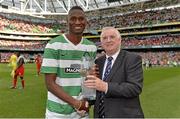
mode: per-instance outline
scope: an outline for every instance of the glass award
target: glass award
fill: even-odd
[[[80,66],[80,74],[82,78],[82,85],[81,83],[82,90],[82,94],[83,98],[89,101],[91,101],[95,100],[96,96],[96,90],[94,89],[88,88],[83,85],[84,80],[86,80],[86,77],[89,71],[90,71],[94,64],[94,59],[89,56],[88,52],[85,52],[82,58]]]

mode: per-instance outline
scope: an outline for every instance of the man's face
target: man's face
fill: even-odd
[[[107,29],[109,30],[104,30],[101,35],[101,44],[104,50],[106,51],[107,55],[112,55],[116,53],[120,48],[121,42],[121,38],[118,36],[117,32],[113,29]]]
[[[69,33],[76,34],[77,35],[81,35],[83,32],[86,26],[87,22],[87,20],[86,20],[84,12],[80,10],[76,9],[75,9],[71,11],[70,12],[68,16],[68,21],[69,29]]]

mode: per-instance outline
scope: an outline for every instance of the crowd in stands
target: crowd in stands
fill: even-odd
[[[106,15],[109,13],[100,13],[89,19],[90,27],[92,27],[92,29],[102,29],[102,27],[107,26],[113,26],[119,28],[125,27],[136,26],[150,25],[164,23],[175,22],[180,21],[180,14],[178,14],[180,11],[180,7],[172,9],[155,10],[145,11],[122,14],[115,13],[110,15]]]
[[[180,35],[170,36],[172,35],[160,35],[157,37],[158,36],[142,37],[129,37],[123,38],[122,43],[122,47],[125,48],[132,47],[136,47],[141,46],[139,47],[150,46],[163,46],[161,47],[169,45],[173,46],[180,45]]]
[[[180,44],[180,35],[158,35],[158,36],[134,37],[123,37],[122,40],[122,48],[130,48],[147,47],[154,47],[158,46],[163,47],[169,46],[170,47],[179,46]],[[27,40],[27,41],[9,40],[1,40],[0,45],[0,49],[4,49],[19,50],[32,50],[43,51],[44,48],[48,41],[33,41]],[[101,46],[100,42],[96,42],[95,44],[100,48],[101,48]]]
[[[158,51],[154,52],[151,51],[147,52],[133,52],[141,56],[142,58],[142,62],[143,66],[149,66],[147,67],[156,66],[180,66],[180,51]],[[97,53],[97,57],[101,57],[100,56],[104,55],[104,51],[100,52],[102,53]]]
[[[172,51],[166,52],[168,51],[165,51],[161,52],[140,52],[136,54],[138,54],[142,57],[143,61],[144,62],[142,62],[144,66],[149,65],[149,67],[152,66],[180,66],[180,52],[178,51]]]
[[[180,34],[172,35],[173,34],[169,35],[157,35],[149,36],[145,36],[137,37],[139,36],[129,37],[122,37],[122,46],[120,47],[125,48],[136,48],[153,47],[180,47]],[[98,42],[95,42],[96,46],[100,49],[101,49],[101,42],[100,44],[99,40],[93,40]]]
[[[180,51],[171,51],[155,52],[150,51],[148,52],[133,52],[141,56],[143,60],[142,62],[144,66],[149,65],[149,67],[152,66],[180,66]],[[1,62],[8,62],[10,57],[13,53],[11,52],[0,52],[1,58]],[[33,53],[35,54],[23,53],[24,58],[25,56],[26,62],[31,62],[37,54]],[[99,57],[103,55],[104,55],[104,51],[100,52],[102,53],[97,53],[97,57]]]
[[[112,12],[109,10],[105,10],[105,12],[102,10],[96,13],[94,13],[94,17],[89,17],[87,16],[89,20],[89,28],[87,29],[98,30],[103,28],[101,27],[108,26],[113,26],[118,28],[136,26],[150,25],[163,23],[176,22],[180,21],[180,14],[178,14],[180,11],[180,6],[176,8],[158,10],[154,10],[142,11],[136,12],[138,11],[123,14],[121,13],[116,13],[108,14]],[[50,23],[34,23],[30,21],[26,21],[15,19],[10,19],[9,15],[7,19],[6,16],[0,14],[0,30],[3,31],[21,32],[24,33],[50,33],[61,32],[65,32],[67,29],[66,21],[62,20],[64,21],[61,23],[56,22]],[[89,16],[91,16],[92,15],[94,11],[90,12],[88,12]]]
[[[180,44],[180,35],[173,35],[175,36],[167,35],[158,35],[160,36],[143,37],[123,37],[122,44],[122,48],[129,48],[134,47],[155,46],[171,46],[171,47],[175,46],[179,46]],[[6,40],[1,40],[0,45],[0,49],[11,49],[21,50],[19,49],[28,50],[35,50],[33,49],[43,50],[48,41],[24,41]],[[100,42],[96,42],[95,44],[100,48],[101,46]]]
[[[27,41],[23,41],[7,40],[0,40],[1,41],[0,44],[0,49],[3,50],[3,49],[6,50],[8,49],[13,50],[23,50],[27,51],[25,50],[38,51],[43,51],[45,46],[46,45],[48,41],[29,41],[31,40]]]
[[[8,19],[0,15],[0,31],[18,32],[25,33],[54,33],[59,31],[57,30],[61,27],[60,26],[59,24],[43,24],[37,23],[39,24],[35,23],[29,22],[16,19],[10,20],[12,19]]]
[[[102,29],[102,27],[107,26],[113,26],[119,28],[125,27],[150,25],[156,24],[174,22],[180,22],[180,7],[176,8],[170,9],[155,10],[132,12],[124,14],[118,13],[112,13],[112,11],[107,10],[103,11],[99,11],[96,13],[89,13],[92,14],[97,14],[95,15],[90,15],[91,17],[87,16],[89,20],[89,29],[96,30]],[[65,32],[67,28],[65,22],[62,22],[62,24],[57,24],[56,22],[50,23],[51,22],[45,23],[34,23],[34,22],[21,19],[14,18],[13,16],[8,15],[8,16],[0,14],[0,31],[6,31],[26,33],[46,33]],[[165,46],[169,45],[172,47],[176,46],[180,47],[180,34],[174,35],[155,35],[143,36],[123,37],[122,44],[122,48],[128,48],[135,47],[133,48],[148,46]],[[144,65],[148,64],[155,66],[175,66],[180,65],[180,51],[164,51],[154,52],[139,52],[138,54],[142,56]],[[25,50],[34,51],[43,51],[47,41],[36,41],[30,40],[24,41],[0,39],[0,50],[6,50],[10,49],[12,51],[27,51]],[[1,62],[7,62],[12,54],[12,52],[0,52]],[[35,54],[23,53],[24,57],[29,61],[33,58]],[[96,45],[100,47],[100,43],[96,41]],[[97,54],[97,58],[98,57],[104,53],[100,53],[102,54]],[[142,30],[147,30],[146,28]]]

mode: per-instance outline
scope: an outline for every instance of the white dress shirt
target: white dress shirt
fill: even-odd
[[[119,49],[118,52],[117,51],[114,55],[110,56],[106,55],[106,59],[103,69],[103,71],[102,80],[104,77],[105,70],[108,62],[108,57],[113,57],[111,67],[112,68],[115,61],[120,51]],[[106,89],[105,93],[107,93],[108,89],[108,83],[106,81],[107,86],[106,84]]]

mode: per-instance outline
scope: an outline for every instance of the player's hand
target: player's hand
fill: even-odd
[[[84,117],[86,115],[86,111],[82,110],[81,111],[77,110],[76,110],[78,114],[82,117]]]
[[[81,104],[79,110],[78,108],[79,111],[83,110],[87,112],[89,112],[89,105],[88,101],[82,100],[81,99]]]
[[[79,103],[78,107],[75,107],[76,110],[80,111],[84,110],[85,112],[89,112],[89,105],[88,101],[84,100],[80,100]]]

